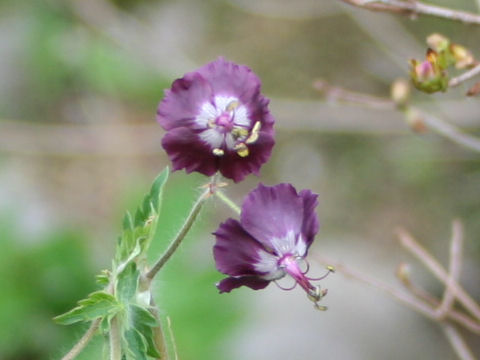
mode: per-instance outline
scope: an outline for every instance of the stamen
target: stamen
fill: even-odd
[[[242,127],[235,126],[232,130],[231,132],[232,136],[236,139],[241,138],[245,138],[248,134],[248,130]]]
[[[245,157],[249,155],[249,150],[247,146],[243,142],[239,143],[234,146],[234,150],[236,150],[238,155],[241,157]]]
[[[294,282],[294,283],[290,288],[286,288],[282,287],[276,280],[274,282],[280,289],[288,291],[292,290],[296,287],[297,283],[298,282]]]
[[[212,151],[214,155],[219,156],[223,156],[224,154],[224,150],[223,150],[219,148],[214,148]]]
[[[319,310],[320,311],[327,311],[328,309],[328,307],[326,306],[318,305],[318,303],[315,303],[314,305],[315,309]]]
[[[247,138],[246,143],[249,144],[255,143],[258,140],[259,136],[259,132],[261,128],[261,123],[258,121],[257,121],[252,129],[250,136]]]
[[[335,272],[335,268],[333,266],[329,265],[325,268],[327,269],[327,273],[324,275],[318,278],[306,277],[308,279],[312,281],[316,281],[325,279],[330,273],[334,273]]]
[[[235,100],[232,101],[227,105],[225,109],[229,112],[230,112],[234,110],[239,106],[239,102]]]

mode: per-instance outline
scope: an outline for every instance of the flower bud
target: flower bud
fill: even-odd
[[[407,110],[405,120],[408,125],[414,132],[419,133],[424,133],[428,130],[423,119],[423,117],[421,113],[415,110]]]
[[[413,59],[410,62],[411,67],[410,74],[413,83],[417,89],[427,93],[432,93],[446,90],[448,86],[448,76],[443,66],[444,58],[439,56],[437,52],[429,48],[426,55],[426,60],[420,63]]]
[[[455,61],[455,67],[458,69],[463,69],[471,66],[475,64],[475,60],[472,54],[468,49],[463,46],[456,44],[451,44],[450,47],[450,51]]]
[[[391,88],[390,95],[391,93],[391,98],[395,103],[397,106],[401,107],[406,105],[409,99],[410,95],[410,86],[409,82],[405,79],[404,78],[400,78],[398,79],[397,79],[392,83]]]
[[[438,53],[448,50],[448,48],[450,44],[450,40],[444,36],[438,33],[434,33],[430,35],[429,35],[426,40],[427,44],[430,48],[434,50]]]

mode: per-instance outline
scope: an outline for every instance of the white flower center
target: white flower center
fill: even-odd
[[[263,276],[264,279],[269,280],[279,279],[285,275],[284,269],[280,267],[278,261],[288,254],[289,254],[293,257],[304,257],[307,249],[306,244],[300,235],[297,242],[295,242],[295,233],[292,231],[282,238],[275,238],[271,240],[273,249],[278,255],[274,255],[264,250],[261,250],[257,253],[260,259],[254,266],[255,270],[267,274]]]
[[[200,138],[210,146],[214,154],[220,156],[224,154],[224,150],[234,150],[241,156],[248,156],[248,151],[247,145],[249,140],[254,140],[249,143],[255,142],[258,137],[258,133],[260,129],[260,123],[251,130],[251,120],[248,116],[247,108],[238,101],[237,97],[227,96],[216,96],[214,99],[214,104],[207,102],[201,106],[200,113],[195,119],[196,129],[201,130],[199,134]]]

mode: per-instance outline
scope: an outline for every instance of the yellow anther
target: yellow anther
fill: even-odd
[[[240,138],[245,138],[248,134],[248,130],[242,127],[234,127],[231,132],[232,136],[237,139]]]
[[[219,148],[214,148],[212,152],[213,152],[214,155],[219,156],[223,156],[224,154],[224,150],[223,150]]]
[[[254,127],[252,129],[252,133],[258,133],[260,131],[261,127],[261,123],[262,122],[258,121],[254,124]]]
[[[233,101],[232,101],[226,106],[226,110],[230,112],[234,110],[239,106],[239,102],[235,100]]]
[[[258,140],[259,136],[259,134],[257,133],[252,133],[246,140],[245,142],[248,144],[250,144],[254,143]]]
[[[236,150],[238,155],[241,157],[245,157],[249,155],[249,150],[245,143],[239,143],[234,146],[234,150]]]
[[[326,268],[327,270],[333,273],[335,272],[335,267],[331,265],[328,265]]]
[[[261,123],[258,121],[257,121],[252,129],[250,136],[247,138],[246,143],[249,144],[255,143],[258,140],[259,136],[259,132],[261,128]]]

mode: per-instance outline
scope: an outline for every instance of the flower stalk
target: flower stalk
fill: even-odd
[[[159,271],[171,257],[177,249],[191,228],[195,221],[199,213],[205,202],[210,196],[212,193],[213,186],[209,186],[199,197],[193,206],[190,212],[181,228],[176,236],[162,255],[155,263],[151,269],[146,273],[145,278],[150,281],[151,281]]]

